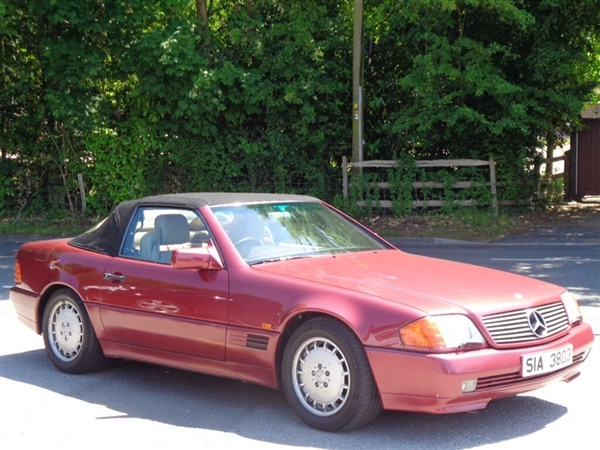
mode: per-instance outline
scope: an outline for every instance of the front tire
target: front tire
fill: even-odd
[[[347,430],[360,427],[372,421],[381,412],[381,402],[363,346],[353,332],[343,324],[331,318],[322,317],[305,322],[293,333],[285,349],[283,359],[282,382],[285,394],[291,406],[303,421],[314,428],[326,431]]]
[[[76,294],[67,289],[62,289],[53,293],[44,310],[42,328],[45,347],[48,355],[53,364],[60,370],[67,373],[79,374],[98,370],[106,365],[107,360],[103,353],[83,303]]]

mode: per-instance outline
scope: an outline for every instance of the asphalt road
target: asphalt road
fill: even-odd
[[[104,371],[88,375],[70,376],[57,371],[47,359],[41,338],[18,322],[8,299],[8,288],[11,284],[15,252],[23,238],[0,237],[0,283],[0,449],[38,448],[52,449],[75,448],[206,449],[219,448],[414,449],[540,449],[566,447],[582,449],[597,448],[598,405],[600,400],[600,352],[595,348],[583,367],[583,374],[570,384],[558,383],[528,394],[493,402],[480,412],[438,416],[386,411],[368,427],[348,433],[324,433],[305,427],[287,405],[282,393],[250,384],[131,362],[117,362]],[[579,295],[586,320],[592,323],[597,337],[600,333],[600,244],[597,240],[552,241],[531,237],[523,241],[516,240],[484,245],[469,245],[447,241],[400,241],[395,243],[405,251],[478,264],[540,278],[566,286]]]

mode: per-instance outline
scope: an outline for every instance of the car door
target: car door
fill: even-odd
[[[127,232],[119,257],[114,258],[105,269],[101,301],[101,315],[104,326],[111,340],[121,344],[179,354],[219,360],[225,360],[225,343],[228,306],[228,275],[226,270],[173,269],[170,264],[170,255],[174,249],[208,245],[211,238],[200,217],[194,211],[162,208],[139,208]]]

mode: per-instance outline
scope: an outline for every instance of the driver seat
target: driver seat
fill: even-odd
[[[140,256],[144,259],[155,261],[171,262],[172,251],[178,248],[183,248],[189,243],[190,235],[190,227],[184,215],[180,214],[164,214],[156,217],[154,224],[155,228],[144,235],[140,241]]]

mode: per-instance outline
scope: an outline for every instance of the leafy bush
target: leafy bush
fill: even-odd
[[[154,133],[142,127],[125,129],[120,135],[110,130],[101,130],[88,136],[85,143],[87,151],[91,154],[86,173],[86,179],[89,191],[87,197],[87,203],[92,211],[101,212],[106,212],[115,204],[122,201],[147,195],[156,189],[157,175],[156,170],[152,170],[153,166],[160,165],[161,143],[154,138]],[[154,177],[148,175],[154,172]]]
[[[83,2],[79,0],[0,2],[0,45],[4,62],[0,68],[1,155],[17,155],[19,165],[0,172],[0,206],[5,210],[62,209],[74,214],[81,211],[76,174],[83,173],[92,212],[105,210],[122,199],[152,193],[191,190],[257,190],[306,193],[332,200],[340,191],[339,162],[351,149],[352,0],[176,1]],[[372,40],[364,59],[365,148],[370,158],[389,159],[406,153],[419,159],[448,158],[482,158],[491,153],[497,158],[503,198],[522,199],[535,195],[537,182],[531,163],[545,136],[569,133],[568,123],[576,125],[583,104],[592,99],[600,80],[597,65],[600,22],[599,1],[566,2],[526,2],[442,0],[383,0],[365,3],[365,37]],[[395,215],[409,214],[409,199],[415,197],[408,178],[444,182],[445,189],[421,189],[419,199],[445,199],[448,210],[464,195],[485,201],[485,190],[457,191],[451,188],[453,182],[474,174],[410,171],[407,165],[402,171],[388,174]],[[354,195],[372,202],[376,194],[365,187],[376,179],[360,180],[364,191]],[[208,23],[202,22],[200,5],[208,6]]]

